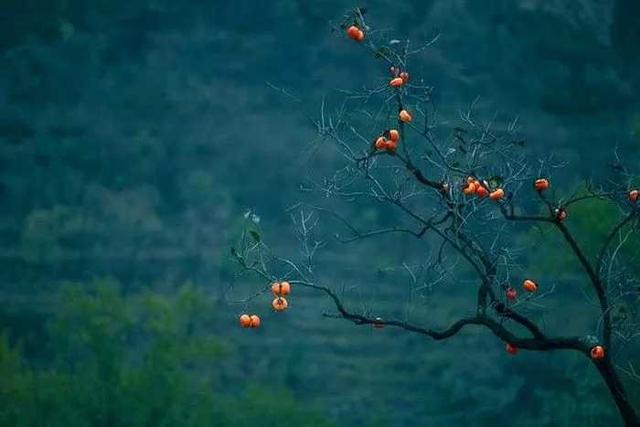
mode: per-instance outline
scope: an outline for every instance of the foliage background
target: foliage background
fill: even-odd
[[[300,111],[265,83],[272,82],[303,98],[302,109],[315,112],[322,97],[336,88],[353,88],[380,78],[385,70],[341,37],[331,35],[328,23],[353,4],[336,0],[222,1],[108,0],[4,0],[0,17],[0,324],[0,424],[9,426],[74,425],[271,425],[406,426],[495,425],[506,421],[519,426],[619,425],[613,405],[587,361],[573,354],[523,354],[507,359],[501,342],[481,331],[470,331],[451,341],[438,344],[392,330],[375,331],[320,317],[329,306],[323,296],[299,291],[285,316],[270,315],[266,299],[244,306],[229,303],[259,285],[254,281],[236,279],[227,255],[245,211],[251,208],[260,216],[264,237],[288,254],[298,250],[285,209],[305,196],[298,191],[308,169],[329,171],[336,155],[316,138]],[[640,73],[640,5],[635,0],[411,0],[403,1],[373,0],[366,2],[373,26],[397,29],[399,36],[421,41],[440,31],[440,41],[410,70],[435,85],[444,130],[455,125],[458,112],[477,98],[481,112],[518,116],[533,156],[551,153],[569,164],[552,175],[554,186],[572,192],[587,176],[605,178],[614,148],[625,159],[637,158],[640,147]],[[357,285],[351,299],[391,317],[417,307],[423,321],[439,325],[469,309],[465,284],[448,284],[417,296],[403,286],[399,263],[424,255],[412,243],[383,241],[330,249],[328,275],[341,286]],[[532,251],[527,268],[560,287],[546,309],[554,315],[548,326],[588,333],[595,330],[594,312],[583,300],[581,277],[553,238],[535,229],[524,230],[523,245],[548,245],[545,251]],[[571,215],[571,223],[590,248],[614,212],[595,204]],[[372,206],[340,206],[346,213],[372,226],[388,221],[389,212]],[[246,309],[263,315],[264,327],[257,331],[238,331],[235,316]],[[625,248],[634,263],[640,247],[636,239]],[[640,390],[630,381],[633,401],[640,402]]]

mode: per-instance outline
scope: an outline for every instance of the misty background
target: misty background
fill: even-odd
[[[0,424],[9,425],[417,426],[421,425],[620,426],[615,407],[589,363],[577,354],[521,352],[517,358],[506,358],[502,342],[483,330],[471,330],[443,343],[391,329],[379,330],[321,317],[331,306],[324,296],[296,289],[291,309],[278,317],[269,311],[269,298],[234,305],[264,284],[249,277],[239,277],[229,254],[248,209],[259,217],[263,238],[288,255],[299,251],[287,208],[312,196],[300,190],[309,173],[330,174],[338,154],[324,147],[305,115],[317,116],[322,97],[386,79],[387,69],[330,28],[353,3],[332,0],[220,1],[5,0],[0,10],[0,324]],[[633,162],[640,152],[640,3],[634,0],[375,0],[364,2],[371,27],[394,30],[398,37],[422,42],[440,34],[436,43],[417,58],[410,71],[436,87],[435,98],[444,128],[455,126],[459,112],[474,103],[482,114],[517,117],[532,156],[552,156],[568,164],[554,172],[553,184],[571,189],[590,177],[605,178],[614,153]],[[403,260],[422,256],[416,244],[385,240],[329,250],[331,281],[354,291],[351,302],[400,318],[408,307],[421,307],[424,324],[443,325],[469,308],[462,288],[449,285],[417,298],[402,286],[397,269]],[[575,265],[564,263],[563,249],[542,235],[550,250],[530,257],[532,271],[560,277],[564,297],[583,298]],[[557,301],[547,308],[557,315],[555,324],[584,333],[595,330],[593,308]],[[610,214],[588,205],[583,220],[572,224],[578,232],[598,234]],[[371,206],[339,206],[372,226],[385,222],[385,212]],[[236,316],[245,311],[260,313],[264,326],[258,331],[239,330]],[[629,379],[631,398],[640,403],[640,387]],[[297,105],[271,85],[282,88],[302,101]],[[392,254],[370,256],[390,247],[398,249]],[[524,237],[534,243],[540,236],[533,231]]]

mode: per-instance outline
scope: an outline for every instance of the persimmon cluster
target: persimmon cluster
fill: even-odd
[[[272,308],[277,312],[282,312],[288,308],[288,302],[285,297],[291,293],[291,287],[290,282],[284,281],[282,282],[274,282],[271,287],[272,292],[276,298],[272,302]],[[250,315],[246,314],[242,314],[239,318],[239,323],[242,328],[259,328],[261,324],[261,320],[259,316],[254,314]]]
[[[494,201],[498,201],[503,199],[505,195],[505,191],[501,188],[496,188],[490,191],[489,183],[486,181],[481,181],[473,177],[468,177],[466,181],[462,187],[463,194],[470,196],[474,195],[480,198],[483,198],[487,196]]]
[[[391,129],[386,131],[380,136],[375,140],[374,145],[375,150],[380,151],[389,151],[393,152],[396,151],[400,137],[399,131],[395,129]]]
[[[247,314],[242,314],[239,318],[239,322],[241,327],[244,328],[259,328],[261,324],[261,320],[259,316],[254,314],[251,315]]]
[[[359,42],[361,42],[365,39],[365,35],[363,31],[355,25],[350,25],[352,26],[348,27],[346,33],[349,38],[353,40]]]
[[[290,294],[291,290],[291,286],[289,282],[284,281],[282,282],[276,282],[272,284],[271,288],[272,292],[276,298],[272,301],[272,305],[273,309],[277,312],[282,312],[288,308],[288,302],[285,297]]]
[[[409,81],[409,73],[405,71],[400,71],[399,67],[391,66],[390,70],[392,78],[389,82],[390,87],[398,88],[404,85]]]
[[[522,287],[526,292],[532,294],[538,292],[538,286],[536,282],[530,279],[525,279],[523,282]],[[512,287],[508,287],[505,293],[507,300],[512,301],[516,300],[518,294],[516,289]]]

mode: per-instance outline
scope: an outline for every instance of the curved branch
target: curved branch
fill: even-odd
[[[338,240],[342,243],[351,243],[351,242],[367,238],[385,234],[394,233],[402,233],[409,234],[417,238],[423,237],[429,227],[425,226],[418,231],[416,231],[406,228],[400,228],[394,227],[383,229],[375,230],[367,232],[358,232],[352,237],[344,239],[340,238]]]
[[[615,226],[613,228],[608,235],[600,250],[597,258],[596,271],[598,275],[601,273],[602,265],[606,251],[613,240],[616,234],[625,226],[632,221],[638,212],[638,210],[634,208],[628,215]]]
[[[596,292],[603,318],[603,341],[606,348],[610,346],[612,326],[608,300],[603,283],[584,253],[573,236],[564,224],[559,222],[554,223],[570,246],[586,272]]]
[[[481,315],[460,319],[446,328],[441,330],[429,329],[398,320],[385,320],[370,317],[348,311],[338,296],[330,288],[302,281],[290,281],[290,283],[322,291],[330,297],[339,313],[339,317],[359,325],[366,324],[375,324],[395,327],[427,336],[435,340],[443,340],[454,336],[465,327],[470,325],[483,326],[487,328],[495,335],[502,340],[523,349],[538,351],[557,350],[575,350],[587,353],[590,347],[578,337],[563,337],[547,338],[542,335],[532,338],[519,338],[494,319]],[[336,317],[328,315],[327,317]]]
[[[571,205],[582,201],[594,199],[607,200],[611,200],[611,198],[615,196],[616,192],[609,192],[605,193],[592,193],[580,196],[576,196],[572,198],[563,204],[564,207],[567,207]]]
[[[501,303],[497,303],[494,307],[497,313],[503,316],[511,319],[518,323],[527,329],[532,333],[535,338],[540,339],[546,339],[545,336],[536,324],[529,319],[513,310],[507,307]]]
[[[603,318],[603,339],[604,345],[608,347],[610,343],[612,326],[610,314],[609,305],[603,283],[598,274],[591,264],[566,225],[550,217],[534,216],[518,216],[513,213],[513,208],[508,212],[505,206],[501,206],[501,210],[505,218],[509,220],[520,221],[544,222],[553,224],[559,230],[579,261],[590,280],[596,293],[599,303]]]

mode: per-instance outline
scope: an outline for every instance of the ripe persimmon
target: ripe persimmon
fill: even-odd
[[[382,136],[381,136],[377,138],[374,144],[375,149],[378,150],[383,150],[386,148],[387,144],[387,140]]]
[[[538,287],[538,285],[533,281],[529,279],[525,279],[523,283],[523,289],[528,292],[533,293],[537,291]]]
[[[476,190],[477,190],[477,186],[475,182],[469,182],[463,188],[463,193],[466,195],[471,195],[475,194]]]
[[[518,353],[519,349],[514,345],[510,343],[507,343],[506,346],[506,350],[508,354],[514,355]]]
[[[633,203],[637,202],[640,198],[640,191],[636,189],[632,190],[628,193],[628,199]]]
[[[274,295],[277,296],[284,296],[289,295],[290,291],[291,291],[291,287],[289,282],[284,281],[282,282],[276,282],[272,284],[271,289]]]
[[[539,192],[545,191],[549,188],[550,184],[547,178],[540,178],[536,180],[535,179],[534,186],[535,190]]]
[[[259,328],[261,323],[261,321],[260,317],[254,314],[250,316],[250,327],[253,328]]]
[[[361,42],[365,39],[365,35],[363,31],[361,30],[359,30],[357,36],[356,41]]]
[[[593,347],[592,347],[590,351],[590,355],[592,359],[597,360],[602,360],[605,356],[605,351],[603,346],[597,345]]]
[[[361,32],[362,34],[362,38],[364,38],[364,34],[357,26],[353,25],[347,29],[346,33],[349,38],[356,41],[361,41],[360,34]]]
[[[403,81],[405,83],[407,83],[409,79],[409,73],[404,71],[400,73],[399,76]]]
[[[475,194],[479,197],[481,198],[486,197],[489,193],[489,192],[485,186],[479,183],[476,184],[477,187],[475,191]]]
[[[501,188],[499,188],[489,194],[490,199],[494,201],[498,201],[504,198],[505,193],[503,189]]]
[[[291,286],[289,282],[288,281],[284,281],[282,282],[281,283],[281,296],[285,296],[290,294],[291,292]]]
[[[389,130],[389,139],[392,141],[398,141],[400,136],[398,130],[394,129],[390,129],[392,130]]]
[[[244,328],[249,328],[251,325],[251,318],[250,316],[246,314],[242,314],[239,318],[239,322],[241,327]]]
[[[272,302],[272,306],[274,310],[280,312],[286,310],[288,307],[288,303],[286,299],[282,297],[276,297]]]
[[[506,296],[508,300],[515,300],[517,297],[517,290],[511,287],[509,287],[506,292]]]
[[[390,80],[389,85],[393,87],[397,88],[403,85],[404,84],[404,80],[402,78],[398,77],[397,77]]]
[[[406,123],[410,123],[412,120],[412,115],[406,110],[404,109],[399,112],[399,118],[402,122]]]
[[[394,151],[396,150],[398,145],[398,141],[396,140],[387,140],[386,143],[386,149],[390,151]]]

